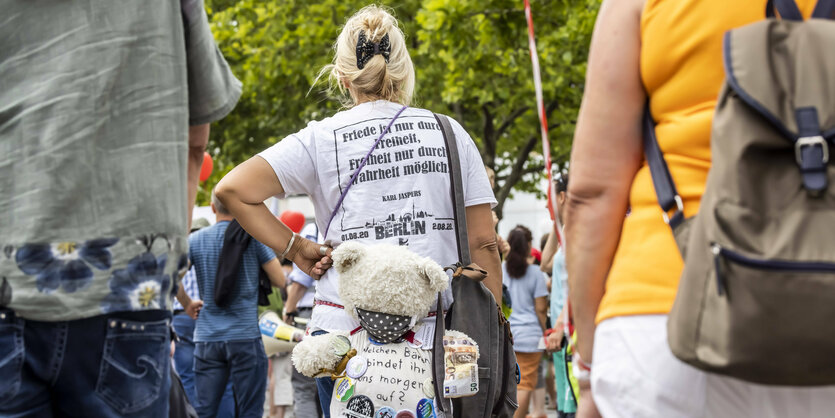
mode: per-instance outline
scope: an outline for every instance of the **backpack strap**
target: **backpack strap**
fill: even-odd
[[[832,19],[833,15],[833,12],[835,12],[835,0],[819,0],[813,12],[812,17],[813,18],[828,19]]]
[[[766,18],[775,18],[775,2],[777,11],[779,12],[782,19],[788,20],[803,21],[802,15],[794,0],[768,0],[766,7]],[[822,19],[832,19],[833,12],[835,12],[835,0],[820,0],[818,1],[811,17]]]
[[[775,5],[777,10],[780,14],[780,19],[786,20],[803,21],[803,17],[799,9],[794,0],[768,0],[766,6],[766,18],[775,18]],[[821,2],[825,2],[828,0],[821,0]]]
[[[662,152],[658,144],[655,129],[655,124],[650,111],[649,102],[647,102],[644,113],[643,130],[643,138],[644,154],[649,167],[657,198],[662,210],[662,216],[665,222],[674,230],[684,221],[683,202],[677,191]],[[674,210],[673,215],[669,213]]]
[[[395,121],[408,107],[404,105],[395,115],[391,120],[387,127],[383,130],[357,168],[354,172],[350,180],[341,194],[336,204],[329,220],[325,227],[323,239],[326,240],[330,225],[335,217],[337,212],[341,206],[348,192],[354,183],[360,172],[363,169],[371,155],[379,143],[390,130]]]

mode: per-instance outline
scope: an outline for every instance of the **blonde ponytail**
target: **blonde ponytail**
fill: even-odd
[[[363,8],[348,19],[334,45],[335,55],[332,63],[322,69],[316,80],[328,72],[331,87],[345,94],[345,83],[349,86],[350,99],[343,104],[349,107],[362,102],[382,99],[406,105],[411,104],[415,81],[414,68],[405,43],[404,35],[393,15],[381,7],[374,5]],[[382,54],[375,55],[366,62],[362,69],[358,68],[356,50],[359,34],[363,33],[369,42],[378,43],[388,34],[391,51],[387,62]]]

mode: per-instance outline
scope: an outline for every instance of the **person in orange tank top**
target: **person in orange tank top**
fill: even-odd
[[[658,141],[683,201],[685,216],[697,214],[710,164],[710,129],[714,108],[724,76],[722,64],[722,37],[725,31],[764,19],[766,1],[729,2],[722,0],[603,0],[590,49],[585,92],[576,129],[570,167],[572,177],[566,210],[567,262],[570,293],[577,333],[577,362],[591,370],[581,382],[583,390],[578,416],[632,417],[702,417],[831,416],[835,406],[835,387],[795,388],[756,385],[700,371],[674,358],[667,345],[666,320],[675,296],[683,264],[669,227],[665,224],[655,196],[649,170],[643,158],[641,122],[646,101],[650,100]],[[805,17],[810,16],[815,6],[814,0],[796,0]]]

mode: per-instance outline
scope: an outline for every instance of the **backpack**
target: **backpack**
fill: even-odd
[[[712,163],[698,215],[684,220],[683,206],[655,138],[654,123],[647,107],[644,125],[644,150],[664,218],[673,230],[685,264],[674,305],[668,318],[668,341],[674,356],[699,369],[762,384],[802,386],[835,385],[835,186],[830,185],[835,169],[829,162],[830,144],[835,138],[835,52],[835,24],[819,18],[830,16],[835,8],[835,0],[820,0],[812,19],[805,22],[793,0],[775,0],[782,20],[770,18],[726,33],[723,48],[726,79],[719,96],[713,122],[711,142]],[[774,17],[772,2],[768,1],[767,17]]]
[[[440,293],[436,321],[434,347],[442,347],[443,327],[463,332],[478,343],[480,353],[478,361],[479,391],[472,396],[451,399],[453,416],[470,418],[489,417],[512,417],[518,406],[516,399],[516,361],[509,324],[493,295],[480,280],[473,279],[467,272],[480,269],[471,263],[468,241],[461,169],[455,135],[446,116],[434,114],[442,130],[448,153],[451,191],[459,260],[451,285],[453,302],[445,318],[443,313]],[[438,348],[433,354],[433,376],[435,382],[443,382],[444,371],[443,350]],[[438,389],[444,385],[436,384],[436,399],[443,399]],[[447,408],[449,403],[439,403],[440,407]]]

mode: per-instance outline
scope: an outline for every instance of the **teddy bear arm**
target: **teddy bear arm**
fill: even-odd
[[[307,336],[300,342],[295,347],[292,354],[292,362],[297,371],[303,375],[309,377],[315,377],[320,374],[324,370],[332,370],[336,367],[340,360],[340,356],[335,355],[330,345],[330,336],[326,334],[317,336]]]

